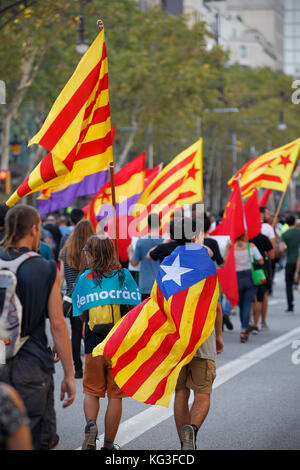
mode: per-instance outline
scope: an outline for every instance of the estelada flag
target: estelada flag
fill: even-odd
[[[202,201],[203,197],[202,156],[202,139],[199,140],[176,156],[158,175],[146,189],[141,196],[132,212],[132,216],[136,216],[140,234],[145,236],[148,231],[148,215],[153,212],[161,215],[161,225],[163,234],[167,231],[171,217],[175,209],[183,206]]]
[[[233,189],[226,207],[224,213],[221,223],[209,234],[214,235],[229,235],[232,242],[234,244],[235,240],[246,232],[246,230],[242,200],[240,191],[238,181],[234,180],[233,185]],[[229,300],[232,306],[237,305],[239,300],[237,277],[235,267],[234,247],[233,245],[230,249],[228,258],[224,267],[217,270],[221,290]]]
[[[104,33],[104,29],[102,29],[79,63],[76,69],[56,100],[39,132],[30,140],[29,145],[38,144],[44,147],[49,152],[46,156],[35,168],[8,200],[6,204],[11,207],[22,198],[30,193],[60,186],[107,168],[113,159],[108,80],[108,64]]]
[[[258,235],[261,231],[261,219],[259,206],[256,188],[253,193],[247,200],[244,204],[244,210],[246,222],[248,239],[250,240]]]
[[[240,185],[243,199],[249,196],[253,193],[255,188],[266,188],[285,192],[289,183],[295,164],[299,154],[300,146],[300,138],[299,138],[283,146],[272,150],[264,154],[249,161],[228,181],[228,185],[232,186],[235,179],[238,177],[240,178]]]
[[[170,256],[166,257],[160,267],[151,292],[151,296],[124,316],[108,335],[106,339],[93,350],[93,356],[106,355],[111,359],[113,377],[116,383],[127,395],[139,401],[149,404],[161,405],[168,407],[177,382],[178,375],[182,367],[191,361],[196,351],[207,339],[213,331],[219,294],[219,290],[215,264],[211,259],[205,247],[197,244],[191,244],[177,247]]]

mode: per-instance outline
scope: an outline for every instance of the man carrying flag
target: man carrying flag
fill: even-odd
[[[117,324],[104,341],[93,350],[93,356],[105,355],[110,358],[115,382],[128,396],[148,404],[169,406],[171,397],[177,385],[174,411],[176,424],[183,449],[195,449],[195,436],[194,427],[199,428],[207,415],[211,388],[215,376],[214,359],[214,352],[221,352],[223,348],[222,333],[222,313],[218,307],[219,291],[215,265],[208,254],[207,249],[198,243],[199,231],[191,219],[184,219],[184,235],[186,244],[176,248],[172,254],[165,258],[159,269],[150,297],[132,310]],[[193,389],[195,394],[194,404],[190,414],[188,408],[189,389]],[[190,365],[198,349],[204,342],[208,349],[202,348],[202,355],[194,360],[194,365]],[[198,385],[191,380],[196,366]],[[204,376],[209,377],[208,381],[203,381]]]

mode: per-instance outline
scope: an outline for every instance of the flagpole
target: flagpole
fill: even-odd
[[[118,239],[117,221],[116,212],[116,198],[115,194],[114,173],[114,164],[112,161],[109,165],[110,173],[111,186],[112,196],[113,214],[114,230],[114,240],[117,257],[119,258]],[[100,33],[104,27],[104,22],[100,19],[98,20],[97,21],[97,25],[99,29]]]
[[[119,258],[118,239],[117,221],[116,212],[116,200],[115,193],[114,174],[114,165],[112,161],[109,165],[110,171],[111,186],[112,196],[113,213],[114,231],[114,237],[116,253],[118,258]]]
[[[279,213],[285,197],[286,196],[287,188],[286,189],[282,194],[278,205],[276,212],[274,216],[272,225],[273,227],[274,228],[276,224]]]

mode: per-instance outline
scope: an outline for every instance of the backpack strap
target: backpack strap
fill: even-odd
[[[0,269],[8,269],[16,274],[18,269],[21,265],[21,264],[27,260],[37,256],[39,257],[42,256],[35,252],[31,251],[24,253],[16,258],[9,260],[0,259]]]

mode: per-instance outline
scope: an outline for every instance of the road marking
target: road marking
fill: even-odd
[[[214,383],[213,389],[215,389],[240,373],[251,367],[257,363],[287,346],[295,340],[300,338],[300,326],[275,339],[257,348],[242,355],[238,358],[218,368],[217,369],[217,377]],[[174,395],[168,408],[160,406],[152,406],[120,424],[117,436],[117,441],[121,448],[147,431],[169,418],[173,416],[173,411]],[[105,434],[101,434],[97,443],[97,448],[101,447]],[[192,402],[193,397],[190,398]]]

